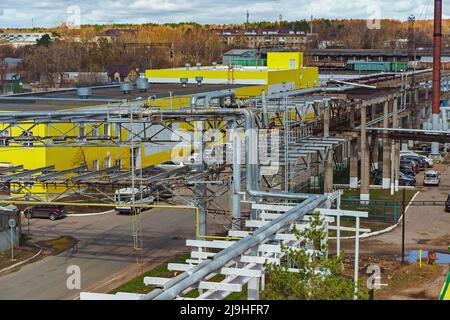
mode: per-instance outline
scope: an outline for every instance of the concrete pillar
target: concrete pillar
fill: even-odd
[[[248,283],[248,289],[247,300],[259,300],[259,278],[252,278]]]
[[[389,189],[390,187],[391,180],[390,175],[390,156],[391,158],[390,151],[391,149],[390,140],[384,137],[383,142],[383,170],[382,188],[385,189]],[[389,101],[386,101],[384,105],[384,110],[383,127],[388,129],[389,125],[388,117],[389,109]],[[384,132],[387,133],[387,131]]]
[[[377,104],[373,104],[371,107],[371,120],[372,120],[376,119],[376,114]]]
[[[324,190],[324,194],[332,194],[333,192],[333,183],[334,185],[333,176],[333,148],[330,148],[330,149],[327,154],[325,169]]]
[[[356,139],[352,139],[350,143],[350,188],[354,189],[358,188],[358,140]]]
[[[371,144],[372,146],[371,155],[375,170],[379,168],[379,150],[378,136],[374,135],[372,135],[371,138]]]
[[[355,105],[353,104],[351,104],[350,109],[350,128],[353,129],[355,128]]]
[[[324,137],[329,137],[330,121],[331,111],[330,102],[328,101],[326,101],[323,110],[324,114],[323,115],[324,133]]]
[[[369,152],[367,144],[367,138],[366,121],[367,123],[366,114],[366,106],[361,104],[361,184],[360,201],[366,201],[370,200],[370,179]]]
[[[206,199],[207,193],[206,184],[196,183],[194,189],[195,200],[199,209],[199,226],[198,230],[199,234],[196,236],[203,236],[207,235],[207,204]],[[196,165],[196,172],[199,173],[205,172],[206,166],[203,158],[204,150],[204,141],[203,139],[204,135],[205,125],[203,121],[196,121],[194,124],[195,131],[194,132],[195,144],[197,148],[200,158],[199,164]]]
[[[332,194],[333,192],[333,148],[331,147],[327,154],[325,167],[324,194]],[[324,125],[324,136],[325,138],[329,137],[330,119],[330,115],[331,111],[330,102],[326,101],[324,105],[324,117],[323,121]]]
[[[395,140],[394,145],[394,157],[393,161],[394,167],[393,166],[394,176],[394,180],[395,192],[399,191],[399,169],[400,163],[399,159],[400,155],[400,142]],[[399,128],[398,104],[398,98],[394,98],[393,103],[393,128]]]

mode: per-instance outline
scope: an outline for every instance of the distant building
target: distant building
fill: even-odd
[[[225,44],[232,46],[245,46],[250,48],[279,47],[299,48],[316,40],[316,34],[308,34],[302,31],[298,31],[285,28],[254,28],[250,29],[225,29],[216,31],[216,32]]]
[[[111,82],[115,82],[134,81],[139,75],[139,73],[131,68],[129,65],[117,65],[110,67],[107,74]]]
[[[52,39],[52,35],[48,33],[11,33],[5,32],[7,33],[0,33],[0,40],[2,40],[7,44],[9,44],[15,47],[18,47],[28,45],[34,45],[38,42],[36,41],[40,39],[46,34],[48,34]]]
[[[233,61],[237,59],[254,58],[252,59],[258,58],[258,50],[254,49],[234,49],[227,52],[223,55],[223,65],[229,65],[233,64]]]

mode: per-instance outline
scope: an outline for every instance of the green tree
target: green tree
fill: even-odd
[[[51,44],[52,40],[49,34],[44,34],[41,38],[37,40],[37,45],[42,46],[48,47]]]
[[[329,257],[327,253],[326,234],[324,227],[324,221],[317,211],[312,217],[310,221],[310,227],[302,231],[292,230],[296,237],[301,243],[301,249],[295,249],[289,248],[282,244],[282,251],[285,255],[286,261],[280,265],[272,264],[266,264],[267,279],[266,282],[266,289],[262,297],[267,300],[353,300],[355,289],[354,280],[344,275],[343,254],[341,256]],[[358,287],[358,299],[368,299],[368,290],[360,284]],[[299,272],[289,272],[289,268],[294,268],[299,270]]]

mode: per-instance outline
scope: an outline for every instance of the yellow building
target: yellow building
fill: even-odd
[[[318,68],[314,67],[304,67],[303,62],[303,53],[297,52],[268,52],[267,67],[252,67],[202,66],[168,69],[154,69],[145,71],[150,83],[165,83],[169,84],[180,83],[182,78],[187,79],[187,83],[196,84],[199,76],[202,80],[202,84],[208,84],[249,85],[249,87],[235,89],[237,97],[259,96],[262,90],[269,94],[298,89],[314,87],[318,86]]]

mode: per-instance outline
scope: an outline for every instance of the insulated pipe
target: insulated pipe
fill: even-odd
[[[322,195],[309,195],[309,198],[291,210],[264,226],[254,232],[252,236],[243,239],[235,243],[226,249],[217,254],[211,261],[206,261],[202,263],[165,284],[165,291],[159,290],[143,296],[141,300],[173,300],[183,291],[201,281],[207,276],[222,267],[231,260],[243,254],[247,251],[255,247],[259,244],[267,240],[280,230],[290,225],[323,204],[327,201],[327,197]]]
[[[4,96],[0,96],[0,101],[47,101],[51,102],[52,101],[73,102],[92,102],[113,103],[118,103],[122,101],[118,99],[113,99],[91,98],[56,98],[34,97],[26,97]]]

